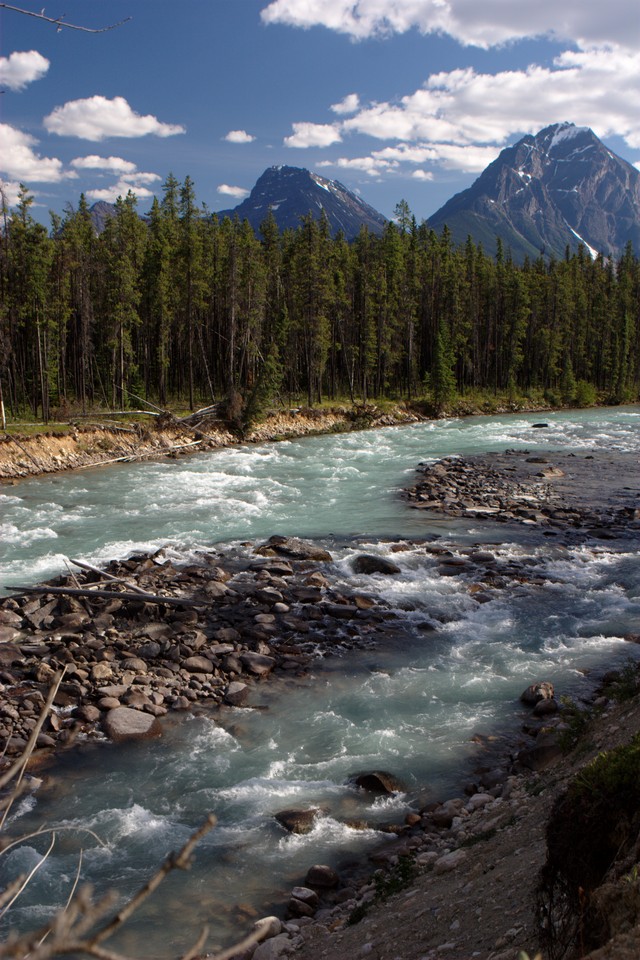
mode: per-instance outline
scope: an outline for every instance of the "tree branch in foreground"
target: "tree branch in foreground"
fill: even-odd
[[[91,28],[74,24],[64,21],[63,16],[56,18],[46,16],[44,12],[44,7],[39,13],[21,8],[15,6],[4,2],[0,2],[0,7],[15,12],[33,17],[56,26],[58,32],[65,28],[91,33],[100,33],[109,31],[118,27],[132,19],[132,17],[128,17],[114,24],[100,28]]]

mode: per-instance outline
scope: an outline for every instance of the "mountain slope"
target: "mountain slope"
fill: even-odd
[[[333,235],[342,230],[348,240],[358,235],[362,226],[366,226],[371,233],[381,234],[387,222],[386,218],[337,181],[326,179],[303,168],[287,166],[273,166],[265,171],[257,181],[249,197],[233,209],[219,211],[217,215],[221,219],[226,216],[247,219],[256,232],[271,210],[280,230],[298,228],[302,217],[310,213],[318,220],[324,210]]]
[[[628,242],[640,253],[640,172],[608,149],[589,128],[563,123],[547,127],[534,136],[526,136],[513,146],[502,151],[470,188],[454,196],[428,220],[429,226],[438,232],[447,224],[456,243],[464,243],[469,235],[493,254],[498,236],[516,261],[541,256],[563,258],[567,246],[574,252],[582,242],[592,253],[619,256]]]

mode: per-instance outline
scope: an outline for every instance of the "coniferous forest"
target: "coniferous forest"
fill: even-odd
[[[65,409],[125,408],[141,397],[160,404],[194,407],[223,400],[256,414],[273,400],[313,404],[326,400],[415,399],[428,393],[435,409],[443,410],[454,395],[480,390],[520,396],[543,396],[551,403],[619,402],[636,398],[640,379],[640,264],[630,247],[617,263],[583,250],[558,261],[543,258],[517,266],[502,248],[488,252],[470,241],[456,249],[446,231],[437,236],[426,223],[418,225],[404,201],[380,238],[363,230],[353,243],[331,236],[326,221],[303,217],[297,230],[280,233],[271,215],[256,236],[248,223],[218,218],[199,205],[192,180],[169,177],[149,210],[139,211],[134,194],[119,199],[103,232],[96,234],[85,198],[62,218],[53,215],[50,231],[32,217],[32,199],[24,188],[15,209],[4,210],[0,256],[0,388],[8,414],[49,418]]]

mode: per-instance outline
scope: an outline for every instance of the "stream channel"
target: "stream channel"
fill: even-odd
[[[330,549],[335,563],[321,566],[327,578],[380,597],[400,615],[389,641],[316,661],[307,680],[275,679],[255,686],[251,709],[227,708],[218,715],[167,715],[162,738],[129,745],[81,744],[63,756],[39,791],[21,800],[10,830],[25,833],[44,821],[60,827],[57,843],[12,914],[23,925],[40,924],[67,898],[82,848],[82,877],[100,892],[115,888],[124,898],[141,886],[170,850],[179,847],[210,811],[218,816],[218,826],[199,845],[193,870],[172,874],[112,947],[140,958],[173,957],[193,942],[203,922],[213,927],[208,949],[231,942],[260,915],[281,911],[287,894],[314,862],[341,865],[362,857],[387,836],[374,828],[378,823],[401,822],[409,808],[457,794],[481,756],[472,735],[519,730],[524,714],[517,696],[533,680],[552,679],[559,694],[588,697],[598,674],[637,653],[639,647],[623,642],[624,633],[639,632],[640,586],[636,538],[567,547],[527,526],[435,519],[409,507],[399,496],[420,461],[511,448],[538,453],[562,449],[583,457],[599,450],[640,456],[640,408],[623,408],[449,420],[265,445],[248,445],[181,459],[100,468],[26,481],[0,488],[0,587],[38,582],[63,570],[65,556],[96,563],[164,546],[168,556],[188,562],[196,551],[263,539],[276,532],[315,539]],[[354,575],[349,562],[359,552],[390,554],[392,540],[401,538],[434,539],[445,545],[479,545],[543,575],[541,584],[515,581],[489,603],[477,604],[463,578],[439,576],[434,558],[418,547],[392,555],[403,571],[396,577]],[[405,783],[407,792],[377,800],[349,784],[352,774],[386,769]],[[309,835],[287,834],[272,818],[279,809],[311,806],[321,811]],[[25,843],[3,859],[2,880],[38,864],[47,843]],[[367,821],[369,829],[352,829],[344,820]],[[434,632],[421,629],[426,617],[439,624]]]

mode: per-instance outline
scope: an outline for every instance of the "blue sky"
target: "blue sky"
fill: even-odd
[[[617,154],[640,166],[640,20],[637,1],[539,0],[532,4],[511,0],[138,0],[49,0],[44,14],[95,29],[131,17],[117,29],[95,34],[54,26],[8,9],[0,9],[0,175],[5,196],[12,203],[20,181],[35,195],[37,217],[47,222],[49,208],[60,213],[84,191],[90,202],[135,191],[143,213],[169,173],[194,179],[198,198],[212,211],[236,206],[267,167],[278,163],[304,167],[344,183],[388,217],[405,198],[419,221],[427,218],[453,194],[467,187],[504,146],[553,122],[568,121],[591,127]],[[44,0],[23,0],[22,9],[40,13]]]

